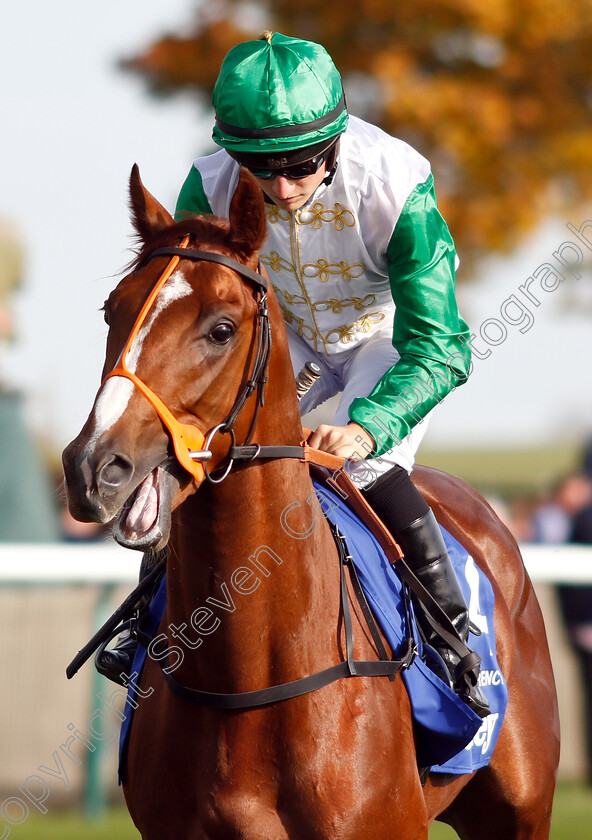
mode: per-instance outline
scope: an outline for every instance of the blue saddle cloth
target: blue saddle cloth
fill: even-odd
[[[417,754],[419,766],[431,766],[432,772],[460,774],[471,773],[488,764],[498,737],[507,704],[507,685],[497,662],[493,619],[494,597],[490,582],[461,544],[445,530],[441,528],[448,551],[468,606],[471,620],[481,631],[481,636],[469,635],[469,646],[481,656],[480,685],[490,704],[491,714],[482,720],[438,677],[421,660],[421,651],[410,668],[402,672],[409,695],[413,713]],[[402,584],[396,572],[373,535],[339,497],[324,485],[314,483],[324,513],[346,536],[349,550],[368,601],[385,637],[394,651],[398,650],[407,634],[406,619],[401,596]],[[414,627],[413,636],[418,641],[418,633]]]
[[[431,766],[432,772],[460,774],[471,773],[488,764],[498,737],[507,703],[507,686],[497,663],[493,621],[494,598],[491,584],[464,548],[446,531],[442,529],[445,541],[468,605],[472,622],[482,631],[480,636],[470,635],[469,644],[482,657],[480,684],[490,703],[491,714],[483,721],[439,678],[417,656],[410,668],[402,672],[409,695],[413,714],[417,757],[419,766]],[[401,594],[402,584],[374,536],[337,495],[324,486],[315,484],[322,510],[346,537],[348,548],[356,567],[361,584],[378,623],[392,649],[396,652],[409,634]],[[166,607],[166,577],[151,605],[146,630],[155,633]],[[130,728],[133,709],[137,704],[132,683],[120,736],[120,780],[122,775],[124,750]],[[139,645],[133,664],[133,673],[140,674],[148,653]],[[413,628],[414,639],[420,639]]]

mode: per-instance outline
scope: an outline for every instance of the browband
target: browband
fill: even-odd
[[[217,252],[212,252],[174,246],[164,246],[149,253],[143,261],[142,265],[157,256],[178,256],[182,259],[187,259],[199,261],[206,261],[223,265],[233,270],[265,293],[268,288],[266,280],[260,273],[256,272],[238,261]]]

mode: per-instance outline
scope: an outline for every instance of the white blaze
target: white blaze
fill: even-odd
[[[116,376],[109,379],[103,386],[96,402],[94,413],[95,427],[89,443],[91,446],[120,419],[126,409],[135,387],[131,381],[124,377]],[[140,358],[143,344],[151,329],[157,317],[174,301],[191,294],[192,288],[180,271],[175,271],[160,291],[147,318],[133,341],[126,358],[126,367],[132,373],[136,372]]]

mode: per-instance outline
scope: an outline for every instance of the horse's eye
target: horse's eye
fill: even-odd
[[[108,309],[108,303],[106,300],[102,308],[101,306],[101,310],[103,313],[103,317],[105,322],[109,327],[110,325],[110,321]]]
[[[229,323],[224,322],[220,323],[210,332],[209,337],[212,342],[220,345],[224,345],[228,343],[234,334],[234,327]]]

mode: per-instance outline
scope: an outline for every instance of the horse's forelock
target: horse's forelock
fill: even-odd
[[[178,222],[168,227],[146,241],[138,236],[139,241],[136,253],[127,267],[126,271],[134,271],[138,269],[149,255],[155,249],[169,245],[178,245],[180,241],[188,235],[190,236],[191,247],[198,248],[206,246],[222,249],[227,253],[230,247],[230,243],[228,223],[216,217],[210,216],[196,216]]]

